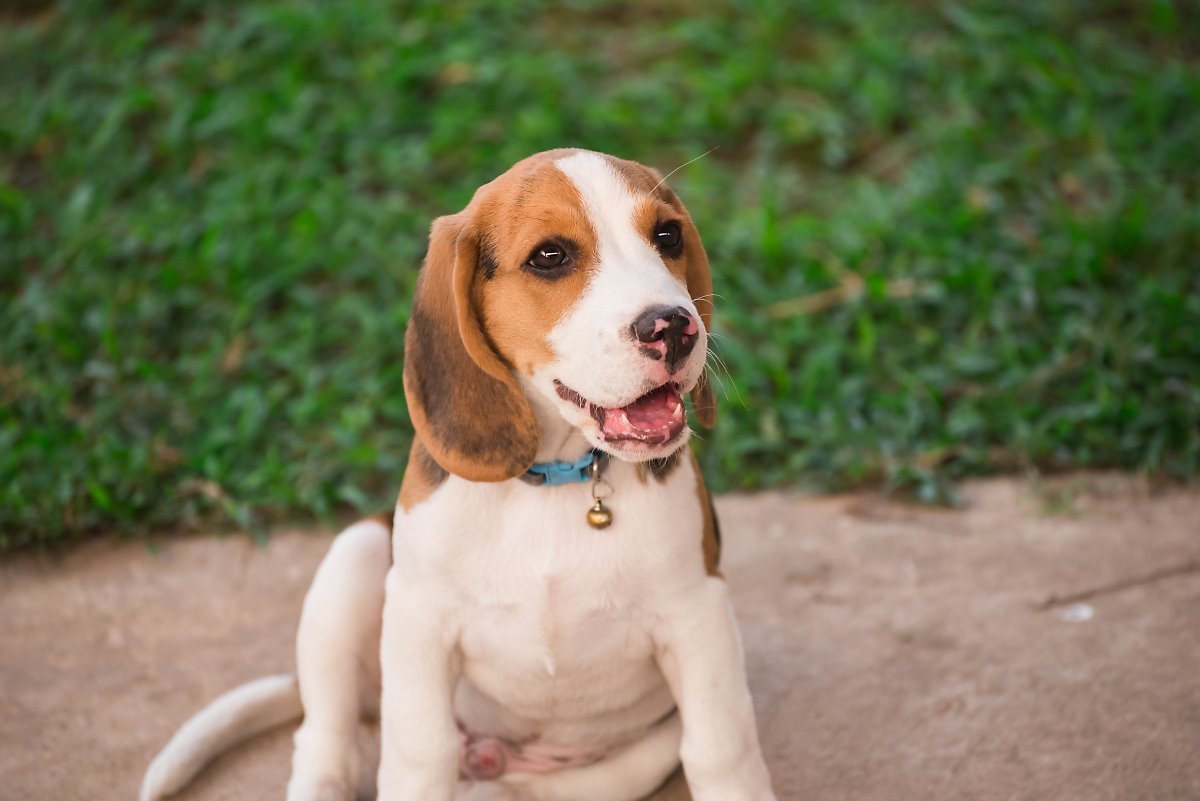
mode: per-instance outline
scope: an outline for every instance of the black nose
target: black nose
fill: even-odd
[[[692,351],[698,338],[699,329],[695,318],[681,307],[657,306],[645,310],[632,325],[633,336],[641,345],[641,352],[650,358],[664,360],[669,373],[674,373],[678,366]]]

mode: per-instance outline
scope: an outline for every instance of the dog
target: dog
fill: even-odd
[[[775,798],[760,749],[737,626],[719,566],[720,539],[712,504],[691,449],[683,396],[690,396],[697,422],[711,428],[716,407],[705,369],[713,307],[712,282],[705,249],[687,210],[659,173],[640,164],[585,150],[553,150],[529,157],[478,190],[463,211],[434,221],[405,337],[404,388],[415,435],[393,519],[359,521],[337,536],[306,595],[297,636],[297,675],[262,678],[227,693],[186,723],[149,766],[140,801],[156,801],[182,788],[213,756],[246,737],[304,716],[296,736],[288,801],[346,801],[355,797],[402,801],[637,801],[660,787],[681,765],[694,801],[768,801]],[[378,721],[378,746],[371,740],[362,721]]]

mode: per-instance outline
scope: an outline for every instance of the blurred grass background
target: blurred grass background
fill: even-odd
[[[18,2],[0,11],[0,550],[114,529],[135,532],[215,520],[258,531],[273,521],[387,507],[401,479],[410,429],[401,391],[402,333],[430,219],[461,208],[478,185],[533,151],[572,144],[670,168],[719,147],[672,178],[702,230],[716,273],[722,414],[701,445],[705,469],[717,489],[793,484],[832,488],[871,484],[945,502],[959,476],[1002,470],[1113,466],[1175,476],[1194,475],[1200,455],[1200,15],[1194,3],[1159,0],[690,2],[554,3],[189,1]]]

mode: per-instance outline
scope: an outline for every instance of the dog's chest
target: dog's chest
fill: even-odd
[[[570,703],[572,714],[584,713],[586,705],[622,703],[627,693],[640,694],[655,671],[653,664],[654,599],[657,591],[656,566],[667,563],[671,542],[654,542],[655,535],[669,534],[666,520],[647,494],[628,487],[620,504],[613,498],[614,512],[626,519],[601,532],[588,527],[584,519],[590,496],[585,492],[563,492],[566,488],[533,488],[508,504],[504,518],[488,532],[491,542],[477,550],[457,574],[457,590],[464,599],[460,645],[467,677],[485,693],[528,715],[555,715],[563,703]]]
[[[465,677],[484,693],[520,715],[531,718],[552,718],[568,713],[572,718],[634,703],[657,678],[653,657],[653,618],[638,596],[638,588],[625,578],[595,566],[586,569],[554,559],[549,563],[480,586],[481,593],[462,611],[460,643]]]
[[[666,481],[640,481],[630,474],[612,477],[614,525],[605,530],[590,529],[584,518],[592,500],[588,485],[549,487],[511,486],[502,490],[463,484],[459,496],[442,522],[442,547],[417,548],[415,558],[437,560],[437,575],[453,595],[464,675],[480,692],[522,717],[533,719],[601,715],[632,705],[661,687],[661,677],[653,660],[656,607],[680,572],[703,571],[700,543],[701,519],[690,465],[684,465]],[[420,532],[418,542],[428,542],[426,532]]]

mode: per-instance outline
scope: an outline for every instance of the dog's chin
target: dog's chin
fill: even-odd
[[[582,429],[584,435],[594,448],[622,461],[637,463],[666,458],[680,450],[690,439],[691,429],[685,426],[680,432],[662,444],[650,445],[634,441],[621,441],[613,442],[606,439],[595,426],[592,430]]]
[[[594,403],[561,382],[555,380],[555,389],[565,417],[576,425],[593,447],[624,461],[641,462],[668,457],[686,444],[691,432],[687,422],[681,387],[673,383],[663,384],[622,406],[607,407]]]

